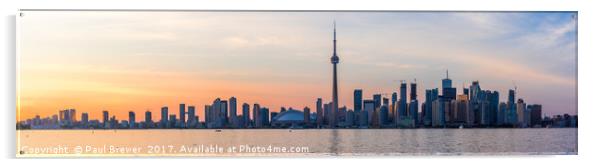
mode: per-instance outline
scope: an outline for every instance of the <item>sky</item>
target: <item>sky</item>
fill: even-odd
[[[92,119],[101,119],[102,110],[107,110],[118,119],[127,119],[128,111],[136,111],[138,121],[144,120],[143,113],[149,109],[153,114],[153,120],[159,120],[160,107],[168,105],[171,114],[176,114],[180,103],[196,106],[199,117],[203,119],[203,108],[216,98],[227,99],[233,96],[237,98],[239,115],[242,103],[257,103],[277,112],[282,107],[300,109],[308,105],[314,113],[316,98],[323,98],[325,102],[331,101],[332,67],[330,60],[333,50],[333,21],[336,20],[339,81],[339,106],[352,107],[353,89],[363,89],[364,99],[371,99],[373,94],[389,94],[399,91],[400,80],[418,82],[418,100],[423,103],[425,89],[440,88],[447,69],[457,91],[478,80],[482,89],[499,91],[502,103],[507,100],[508,90],[517,87],[517,96],[529,104],[542,104],[544,115],[576,114],[577,96],[577,21],[575,12],[215,12],[176,12],[72,11],[26,11],[18,20],[18,109],[17,120],[24,120],[39,115],[44,117],[56,114],[62,109],[75,108],[79,113],[87,112]]]

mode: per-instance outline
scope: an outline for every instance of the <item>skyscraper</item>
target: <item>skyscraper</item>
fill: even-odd
[[[527,121],[531,121],[525,116],[529,113],[526,112],[526,105],[523,99],[519,98],[516,104],[517,121],[517,125],[520,127],[526,127],[527,123]]]
[[[194,128],[196,125],[196,116],[195,107],[193,106],[188,106],[188,114],[187,127],[190,128]]]
[[[253,106],[253,117],[254,127],[257,128],[261,127],[261,118],[260,113],[261,108],[259,104],[255,103]]]
[[[241,121],[243,129],[247,127],[249,123],[250,117],[249,113],[250,107],[248,103],[243,103],[242,107],[243,115],[242,113],[242,118],[243,120]]]
[[[365,124],[363,125],[367,126],[371,124],[372,124],[373,119],[372,116],[373,116],[376,109],[374,100],[364,100],[363,103],[364,103],[363,107],[364,111],[364,113],[361,113],[365,115],[365,120],[363,119],[359,120],[361,121],[365,121]]]
[[[269,108],[265,107],[261,107],[260,111],[261,123],[261,127],[268,127],[270,124],[270,115]]]
[[[221,100],[220,103],[219,118],[221,123],[220,128],[222,128],[226,125],[228,124],[228,101],[226,100]]]
[[[403,102],[401,103],[406,103],[407,105],[407,83],[406,85],[405,81],[402,81],[402,82],[400,86],[400,94],[399,92],[400,100]]]
[[[530,114],[530,124],[533,126],[537,126],[537,125],[541,126],[542,118],[541,119],[542,113],[542,105],[538,104],[527,105],[527,110],[529,110]]]
[[[410,100],[417,100],[417,84],[415,79],[414,82],[412,82],[410,86],[411,88]]]
[[[237,101],[236,97],[232,97],[229,99],[230,107],[229,105],[230,109],[229,111],[230,113],[229,122],[231,127],[238,127],[237,112]]]
[[[108,111],[104,110],[103,113],[103,123],[105,128],[107,128],[109,124],[109,115]]]
[[[397,106],[396,110],[396,114],[394,114],[396,118],[395,118],[397,126],[398,125],[400,125],[402,118],[403,120],[406,115],[407,117],[407,102],[408,104],[407,97],[407,85],[405,81],[405,80],[401,82],[400,86],[400,90],[399,97],[400,95],[400,100]]]
[[[336,121],[338,109],[338,97],[337,70],[337,66],[336,66],[339,62],[339,57],[337,56],[336,49],[336,21],[334,24],[334,29],[333,50],[333,54],[331,58],[331,62],[333,65],[333,78],[332,99],[332,103],[333,103],[331,112],[330,116],[330,120],[331,124],[330,125],[333,129],[336,125]]]
[[[515,125],[517,123],[518,119],[517,110],[517,106],[515,102],[515,90],[509,88],[508,101],[506,105],[506,123],[511,125]]]
[[[456,120],[456,122],[458,122],[465,125],[470,126],[470,124],[466,124],[472,119],[470,118],[471,116],[469,113],[470,110],[469,109],[468,95],[464,94],[460,95],[458,95],[455,101],[455,107],[456,115],[454,116]]]
[[[129,128],[135,128],[136,123],[135,114],[133,111],[129,111]]]
[[[419,104],[417,97],[417,84],[415,79],[414,82],[412,82],[410,86],[411,88],[410,102],[408,105],[408,113],[414,121],[414,125],[416,125],[418,121],[417,114],[418,116],[418,102]]]
[[[170,114],[169,117],[168,128],[172,128],[177,127],[176,122],[177,122],[176,115],[177,114]]]
[[[409,104],[409,113],[410,118],[414,121],[414,125],[418,125],[419,121],[418,114],[418,100],[411,100]]]
[[[355,89],[354,92],[354,111],[358,111],[361,110],[362,106],[362,98],[363,100],[362,94],[362,90],[360,89]]]
[[[223,128],[224,121],[221,119],[222,111],[227,110],[222,108],[225,107],[222,102],[224,102],[219,98],[218,98],[214,100],[212,105],[211,106],[210,118],[209,123],[206,123],[208,128]]]
[[[180,111],[179,116],[179,127],[181,127],[181,128],[185,126],[185,120],[186,122],[185,117],[185,104],[180,104],[179,107]]]
[[[169,113],[168,112],[168,108],[169,107],[165,106],[161,108],[161,119],[160,123],[163,128],[166,128],[167,126]]]
[[[452,86],[452,81],[453,80],[449,79],[449,74],[447,70],[446,71],[446,78],[442,79],[442,89],[449,88],[453,87]]]
[[[321,98],[318,98],[316,102],[316,109],[317,115],[316,119],[317,117],[316,123],[318,128],[322,126],[323,125],[324,115],[322,100]]]
[[[434,88],[436,89],[427,89],[425,95],[425,110],[423,110],[424,114],[423,122],[425,126],[432,126],[434,117],[433,113],[435,113],[434,108],[433,102],[437,100],[438,96],[438,88]]]
[[[374,94],[373,97],[374,104],[376,109],[380,108],[380,107],[382,104],[382,98],[381,94]]]
[[[88,113],[84,113],[86,112],[82,113],[81,118],[81,122],[85,128],[86,126],[87,128],[88,122]]]
[[[303,110],[304,120],[305,126],[310,126],[310,108],[306,106],[306,108],[305,106]]]
[[[204,108],[204,113],[205,118],[204,120],[206,129],[207,127],[208,129],[210,125],[209,125],[212,119],[212,106],[210,105],[205,105]]]
[[[152,112],[151,112],[147,110],[145,113],[145,127],[148,128],[152,128],[153,123],[152,118]]]
[[[511,89],[509,91],[508,99],[508,103],[513,103],[511,104],[515,103],[515,90]]]
[[[447,71],[446,72],[446,78],[442,79],[442,93],[445,99],[445,100],[450,101],[456,98],[456,88],[452,87],[452,81],[449,77],[449,75]]]
[[[397,102],[398,98],[398,96],[396,92],[393,92],[391,98],[391,104],[393,105]]]

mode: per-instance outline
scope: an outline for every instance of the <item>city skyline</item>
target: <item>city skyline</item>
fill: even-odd
[[[408,53],[417,52],[409,48],[389,47],[386,53],[368,52],[377,47],[369,42],[380,41],[390,42],[394,39],[381,36],[359,35],[357,27],[362,28],[365,33],[376,30],[387,33],[396,32],[377,27],[384,24],[360,23],[348,15],[370,16],[378,18],[409,15],[424,17],[439,15],[455,18],[470,18],[488,24],[500,24],[499,22],[487,23],[491,19],[498,19],[495,13],[405,13],[292,13],[290,17],[302,22],[294,24],[289,22],[270,24],[280,31],[266,34],[267,38],[258,38],[243,29],[232,28],[228,31],[220,32],[225,34],[242,31],[233,37],[225,35],[215,43],[226,47],[205,48],[221,56],[195,56],[203,53],[198,51],[166,50],[165,45],[177,48],[204,47],[188,45],[188,42],[203,41],[186,38],[169,27],[194,25],[194,20],[211,13],[183,13],[169,14],[157,13],[96,15],[92,11],[81,18],[63,13],[54,13],[50,16],[37,16],[45,12],[28,12],[20,22],[24,29],[21,33],[24,41],[20,42],[20,66],[19,101],[20,121],[36,115],[51,115],[65,108],[76,108],[81,112],[89,112],[91,118],[101,119],[100,111],[109,110],[120,118],[126,118],[129,111],[140,113],[150,109],[154,115],[160,115],[158,108],[165,106],[175,109],[181,103],[194,105],[199,109],[216,97],[226,99],[232,96],[250,104],[259,103],[273,110],[283,107],[300,109],[306,106],[312,107],[316,98],[330,99],[326,58],[328,58],[326,30],[318,30],[326,19],[318,19],[311,17],[319,14],[336,16],[337,22],[344,27],[342,54],[345,58],[340,65],[341,97],[339,107],[353,108],[353,89],[362,88],[365,95],[396,92],[399,80],[412,81],[415,77],[418,82],[418,100],[423,103],[425,94],[422,90],[436,88],[441,89],[437,81],[444,77],[442,70],[450,69],[454,83],[453,87],[462,88],[461,82],[468,87],[473,80],[479,80],[487,89],[500,91],[500,99],[507,99],[507,90],[517,85],[517,98],[524,98],[528,104],[536,103],[544,106],[544,114],[554,115],[567,113],[576,114],[576,84],[574,69],[554,68],[576,65],[576,55],[547,59],[541,64],[530,58],[513,57],[511,53],[508,57],[475,56],[459,57],[451,56],[463,53],[451,53],[440,58],[428,57],[429,61],[417,61],[410,56],[399,56],[399,50],[408,49]],[[133,29],[120,21],[137,20],[150,27],[142,30],[143,35],[135,33],[123,36],[111,36],[92,41],[75,36],[105,30],[97,27],[85,27],[63,37],[42,37],[43,40],[56,40],[60,46],[76,46],[57,49],[35,45],[40,41],[31,41],[38,34],[53,34],[34,29],[33,25],[66,18],[66,26],[77,27],[82,18],[101,19],[116,19],[117,24],[107,24],[116,31],[128,31]],[[563,13],[508,13],[514,15],[522,15],[523,21],[540,17],[552,17],[552,26],[539,34],[556,36],[543,36],[545,47],[528,52],[540,52],[561,44],[566,47],[556,54],[562,55],[576,48],[576,42],[569,39],[574,36],[576,23],[571,12]],[[118,44],[114,45],[106,42],[123,39],[134,44],[138,42],[151,45],[124,47]],[[166,17],[167,23],[151,23],[140,17],[148,15]],[[253,25],[250,29],[260,24],[288,18],[284,16],[275,17],[270,19],[240,23]],[[446,65],[433,59],[456,60],[452,58],[459,58],[460,62],[452,62],[448,64],[461,64],[462,69]],[[93,52],[88,57],[85,49],[103,49],[104,54],[115,54],[120,56],[109,56],[105,59],[102,54]],[[493,77],[480,74],[465,67],[471,65],[492,75],[511,75]],[[479,42],[491,40],[485,33],[485,37],[474,37],[466,40]],[[63,40],[88,41],[90,46],[67,43]],[[311,36],[295,36],[295,32],[317,32]],[[452,37],[440,36],[444,43],[459,40]],[[320,46],[302,45],[294,40],[315,43]],[[509,50],[522,56],[520,47]],[[214,63],[187,60],[200,58]],[[246,17],[254,18],[263,14],[259,12]],[[316,49],[311,51],[302,51],[305,46]],[[115,17],[135,15],[122,20]],[[40,48],[41,51],[28,50],[29,47]],[[240,103],[237,110],[240,116],[242,109]],[[474,51],[483,47],[467,47]],[[432,54],[420,52],[419,57]],[[527,66],[516,62],[528,61]],[[393,61],[405,58],[412,61]],[[289,27],[308,24],[314,26]],[[33,22],[28,22],[28,17],[34,17]],[[267,54],[263,58],[255,54]],[[127,62],[117,61],[113,58],[122,59]],[[185,15],[189,20],[178,18]],[[196,68],[186,70],[189,65]],[[58,63],[66,60],[67,65]],[[228,20],[238,20],[227,16]],[[247,54],[237,52],[252,51]],[[551,69],[540,68],[547,65]],[[145,119],[137,116],[137,121]],[[193,27],[202,29],[203,25]],[[413,61],[417,64],[406,64]],[[35,19],[41,17],[44,21]]]

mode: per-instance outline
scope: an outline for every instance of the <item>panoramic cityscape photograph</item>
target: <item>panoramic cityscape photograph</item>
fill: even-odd
[[[320,11],[155,10],[50,10],[22,9],[16,16],[17,31],[16,40],[16,156],[21,157],[218,157],[257,156],[261,157],[386,156],[477,155],[577,155],[578,108],[577,73],[577,12],[569,11]]]

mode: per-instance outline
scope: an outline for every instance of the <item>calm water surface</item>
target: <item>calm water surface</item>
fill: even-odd
[[[336,130],[326,129],[242,129],[238,130],[226,129],[220,131],[212,130],[60,130],[17,130],[17,156],[239,156],[311,156],[334,155],[409,155],[504,154],[577,154],[577,128],[560,128],[558,129],[340,129]]]

